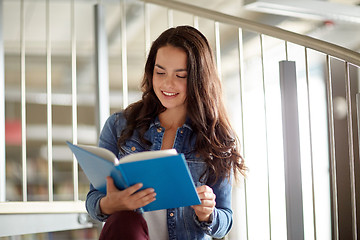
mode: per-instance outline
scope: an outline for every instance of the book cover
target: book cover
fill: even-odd
[[[201,204],[183,154],[178,154],[175,149],[167,150],[142,152],[133,154],[126,156],[119,161],[113,153],[107,149],[94,146],[80,145],[76,145],[66,142],[74,154],[80,166],[89,180],[95,188],[106,194],[106,177],[111,176],[114,180],[115,184],[118,189],[122,190],[137,183],[143,183],[142,189],[150,188],[154,188],[157,194],[155,201],[143,207],[143,211],[150,211],[196,205]]]

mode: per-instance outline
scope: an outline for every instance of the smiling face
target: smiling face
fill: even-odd
[[[155,64],[153,72],[153,88],[156,95],[162,104],[167,110],[186,111],[187,77],[187,56],[184,50],[180,48],[175,47],[168,45],[158,49],[156,56]]]

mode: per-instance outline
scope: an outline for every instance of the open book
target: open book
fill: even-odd
[[[142,189],[150,188],[154,188],[157,195],[155,201],[143,207],[143,211],[150,211],[196,205],[201,204],[183,154],[178,154],[175,149],[141,152],[128,155],[124,157],[119,161],[115,155],[107,149],[94,146],[84,145],[74,145],[67,141],[68,145],[74,154],[79,164],[87,177],[94,187],[101,192],[106,193],[106,177],[111,176],[114,180],[115,184],[118,189],[122,190],[137,183],[143,183]]]

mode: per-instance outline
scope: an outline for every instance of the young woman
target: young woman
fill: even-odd
[[[236,135],[231,126],[223,104],[221,83],[218,77],[210,45],[202,33],[190,26],[181,26],[164,31],[153,43],[147,59],[142,85],[142,100],[132,104],[123,111],[110,116],[103,129],[99,141],[99,146],[107,148],[120,158],[134,152],[174,148],[180,153],[184,154],[201,201],[201,205],[149,212],[142,214],[135,211],[156,199],[156,193],[152,188],[139,191],[141,183],[132,186],[122,191],[115,188],[112,178],[107,178],[107,195],[102,194],[91,186],[86,201],[87,210],[92,217],[101,221],[106,221],[100,239],[177,239],[201,239],[222,238],[228,233],[232,225],[231,195],[232,179],[239,172],[243,173],[245,166],[239,152]]]

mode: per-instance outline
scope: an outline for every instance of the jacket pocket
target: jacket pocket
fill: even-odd
[[[196,188],[197,187],[198,187],[205,184],[207,179],[207,173],[206,175],[207,170],[207,166],[205,162],[197,159],[186,159],[186,161],[188,166]]]

